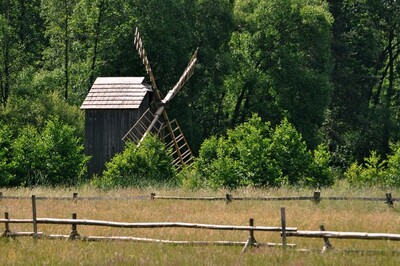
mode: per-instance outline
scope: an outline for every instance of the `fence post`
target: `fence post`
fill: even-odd
[[[72,224],[72,230],[68,239],[69,240],[74,240],[79,237],[80,237],[79,233],[77,231],[77,224],[73,223]],[[77,219],[77,215],[76,213],[72,213],[72,219],[76,220]]]
[[[38,238],[37,225],[37,218],[36,203],[36,199],[35,195],[32,195],[32,210],[33,222],[33,226],[34,236],[33,234],[34,239],[36,239]]]
[[[388,204],[389,207],[394,207],[394,205],[392,195],[391,193],[386,193],[386,202],[384,203]]]
[[[150,195],[150,199],[153,200],[155,199],[156,193],[151,193]]]
[[[72,198],[74,202],[77,202],[78,198],[78,193],[76,192],[74,192]]]
[[[0,191],[0,202],[3,198],[3,192]]]
[[[251,229],[249,231],[249,237],[241,253],[243,253],[248,249],[246,248],[253,247],[258,247],[257,241],[256,240],[254,236],[254,231],[255,230]],[[254,226],[254,219],[252,218],[250,218],[249,222],[249,226],[252,227]]]
[[[319,204],[321,200],[321,192],[319,191],[315,191],[313,197],[313,201],[315,204]]]
[[[324,245],[322,251],[322,253],[326,252],[326,251],[334,249],[333,248],[333,247],[330,242],[328,237],[325,236],[323,237],[324,241]],[[325,229],[324,225],[320,225],[320,229],[321,231],[325,231]]]
[[[285,209],[283,206],[281,209],[281,219],[282,235],[282,247],[285,249],[287,245],[287,241],[286,228],[286,218]]]
[[[228,204],[232,202],[232,196],[231,195],[227,193],[226,196],[226,203]]]
[[[5,228],[4,232],[0,234],[0,237],[10,237],[9,223],[6,220],[5,224]],[[4,214],[5,219],[8,220],[9,220],[9,214],[10,213],[6,212]]]

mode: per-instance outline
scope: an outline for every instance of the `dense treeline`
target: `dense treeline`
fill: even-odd
[[[400,2],[393,0],[278,0],[167,0],[163,1],[147,0],[69,0],[0,0],[0,132],[0,157],[1,185],[17,185],[54,184],[45,178],[51,175],[61,175],[62,169],[52,172],[49,158],[69,155],[74,157],[74,166],[65,165],[66,169],[74,168],[71,176],[61,183],[68,185],[84,177],[84,164],[88,158],[82,155],[83,115],[79,108],[94,79],[99,76],[145,76],[145,71],[133,47],[133,33],[136,26],[140,28],[159,88],[166,93],[178,79],[193,51],[199,46],[199,60],[195,74],[169,107],[170,116],[178,118],[188,140],[196,154],[202,155],[201,145],[208,138],[203,147],[222,149],[217,139],[250,119],[255,113],[272,128],[291,124],[304,140],[309,166],[302,175],[321,175],[315,173],[316,161],[311,156],[324,145],[329,149],[329,165],[341,172],[352,169],[353,176],[363,170],[363,158],[395,167],[389,162],[399,140],[400,72],[399,68],[400,38]],[[321,179],[304,177],[303,183],[321,183]],[[59,141],[50,137],[50,131],[57,132]],[[260,185],[273,184],[274,180],[263,180]],[[32,159],[30,167],[21,155]],[[218,167],[215,161],[202,167]],[[286,179],[288,174],[281,174],[276,180]],[[244,185],[257,185],[259,181],[250,181]],[[262,138],[270,139],[273,133]]]

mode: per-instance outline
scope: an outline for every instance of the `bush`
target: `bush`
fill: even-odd
[[[278,163],[278,166],[282,173],[283,178],[281,182],[287,182],[287,184],[292,185],[298,184],[305,181],[307,177],[309,177],[313,161],[311,152],[307,150],[307,146],[300,133],[299,134],[291,123],[284,117],[280,125],[277,125],[271,137],[271,141],[270,152],[272,159]]]
[[[12,135],[11,131],[7,126],[0,124],[0,187],[4,186],[8,186],[15,178],[14,169],[15,165],[12,159]]]
[[[54,118],[45,122],[45,126],[41,134],[34,126],[27,126],[22,129],[20,134],[13,144],[13,159],[15,163],[16,178],[11,185],[23,185],[27,186],[42,185],[48,185],[52,186],[59,185],[77,185],[84,178],[86,171],[86,164],[88,159],[83,152],[83,146],[80,141],[75,135],[74,128],[62,123],[58,118]]]
[[[314,158],[308,149],[301,136],[285,118],[276,128],[272,130],[269,123],[263,123],[258,116],[254,115],[250,120],[227,132],[227,136],[212,137],[204,142],[201,147],[199,157],[195,163],[195,168],[199,175],[192,175],[199,180],[190,182],[185,179],[186,183],[202,184],[215,188],[225,187],[232,188],[243,186],[272,186],[305,184],[317,186],[328,185],[332,183],[329,166],[329,154],[322,145],[314,153]]]
[[[385,175],[386,161],[381,159],[380,155],[379,155],[374,151],[372,151],[370,157],[365,158],[363,164],[354,163],[350,165],[350,166],[347,170],[344,175],[351,185],[356,186],[364,186],[366,185],[371,186],[382,185],[384,184],[383,180],[385,179]]]
[[[130,142],[127,143],[125,149],[122,153],[116,154],[112,160],[106,164],[106,169],[101,177],[97,177],[93,179],[92,184],[97,187],[107,189],[117,187],[125,187],[134,186],[134,187],[150,185],[157,185],[169,182],[174,182],[173,178],[175,175],[175,170],[172,164],[172,156],[171,151],[166,149],[164,144],[155,136],[147,136],[138,148],[136,143]]]
[[[400,187],[400,143],[395,144],[390,144],[391,151],[386,160],[381,159],[381,156],[376,153],[376,151],[372,151],[370,156],[364,159],[364,163],[360,164],[354,163],[349,167],[345,173],[345,176],[351,185],[356,186],[368,186],[391,187]]]
[[[273,160],[267,160],[269,149],[266,148],[270,145],[267,137],[270,133],[269,124],[262,123],[261,119],[257,116],[253,116],[249,121],[237,127],[233,130],[229,130],[226,137],[223,136],[218,138],[212,137],[204,142],[201,147],[198,160],[195,163],[195,167],[198,172],[204,179],[204,185],[216,188],[224,187],[231,188],[235,188],[241,186],[260,186],[274,184],[276,179],[281,175],[277,170],[276,165]]]
[[[317,188],[331,186],[334,182],[334,176],[330,167],[331,156],[328,149],[327,145],[319,144],[313,152],[313,161],[310,176],[306,180],[306,185]]]
[[[37,129],[33,126],[29,125],[22,128],[19,135],[13,143],[13,159],[15,163],[15,169],[16,177],[10,185],[15,186],[32,186],[47,183],[46,164],[44,144]]]
[[[400,143],[395,143],[397,144],[391,144],[390,146],[391,150],[391,154],[388,156],[387,163],[387,168],[385,174],[385,185],[387,186],[391,186],[400,187]]]

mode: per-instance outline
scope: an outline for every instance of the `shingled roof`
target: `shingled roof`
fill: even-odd
[[[144,77],[98,77],[91,88],[80,109],[138,109],[148,91],[151,91],[151,87],[144,82]]]

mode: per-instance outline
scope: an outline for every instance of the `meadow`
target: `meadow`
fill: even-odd
[[[290,249],[263,247],[249,249],[243,255],[241,246],[184,246],[154,243],[140,243],[111,241],[101,242],[74,241],[39,239],[35,241],[32,237],[19,237],[15,239],[1,238],[0,243],[0,265],[278,265],[397,265],[400,260],[400,242],[379,240],[362,240],[330,239],[335,250],[322,254],[317,251],[323,249],[323,239],[288,237],[288,243],[296,244],[298,249],[312,250],[307,252]],[[179,222],[227,225],[248,225],[249,219],[253,218],[256,226],[280,226],[280,207],[286,207],[287,227],[296,227],[300,230],[318,230],[321,224],[325,225],[326,230],[335,231],[382,233],[400,233],[400,202],[394,202],[394,208],[389,207],[383,202],[345,201],[322,201],[318,204],[308,201],[234,201],[228,204],[223,201],[136,200],[113,200],[37,200],[37,216],[43,218],[71,218],[71,213],[77,213],[78,219],[89,219],[122,222]],[[1,189],[3,195],[24,196],[71,196],[74,191],[83,196],[123,197],[155,194],[169,196],[223,196],[228,192],[234,196],[252,197],[263,196],[311,196],[314,191],[306,189],[244,189],[229,191],[168,189],[156,188],[103,191],[90,188],[64,189],[35,188],[33,189]],[[160,239],[200,241],[247,241],[248,231],[225,231],[179,228],[133,229],[99,227],[78,225],[78,233],[83,236],[129,236]],[[0,213],[8,212],[11,218],[32,219],[32,207],[30,199],[1,199],[0,204]],[[374,188],[362,189],[351,189],[344,187],[336,187],[321,191],[322,196],[355,196],[384,197],[386,192],[391,192],[394,198],[400,197],[400,191],[387,191]],[[38,230],[48,234],[69,234],[72,226],[38,224]],[[255,238],[260,243],[270,242],[281,243],[280,233],[272,232],[255,232]],[[32,224],[10,224],[11,231],[32,231]]]

